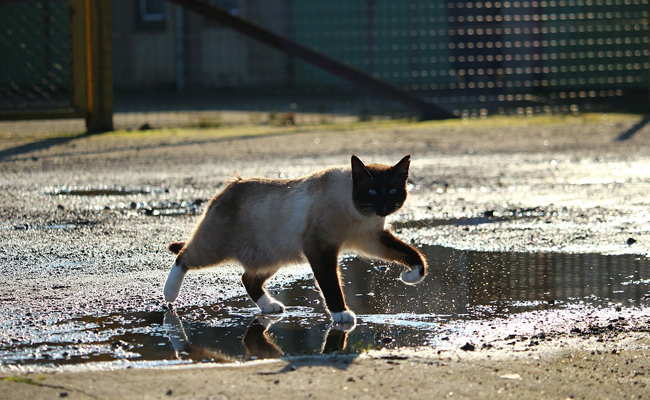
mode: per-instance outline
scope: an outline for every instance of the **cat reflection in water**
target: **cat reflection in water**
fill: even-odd
[[[187,242],[174,242],[168,246],[171,251],[177,254],[164,288],[164,298],[169,303],[173,303],[178,296],[183,279],[188,270],[214,266],[230,262],[239,262],[244,268],[242,281],[250,297],[264,313],[280,313],[284,311],[284,305],[269,295],[264,288],[265,282],[276,273],[281,266],[308,261],[334,323],[355,323],[355,314],[347,307],[342,290],[337,259],[341,252],[352,252],[366,257],[401,263],[411,269],[402,273],[401,278],[404,283],[413,284],[421,282],[426,274],[427,261],[418,250],[395,237],[386,226],[386,217],[400,209],[407,198],[407,184],[410,156],[406,156],[394,166],[364,163],[353,154],[350,167],[337,167],[321,170],[306,176],[290,179],[244,178],[238,177],[230,182],[224,190],[213,198]]]
[[[208,360],[219,363],[233,363],[239,360],[235,357],[229,356],[218,349],[202,345],[203,340],[197,340],[197,344],[192,344],[186,333],[181,318],[172,311],[167,311],[164,316],[163,324],[167,329],[167,333],[175,352],[175,358],[182,360],[191,360],[201,362]],[[270,315],[256,316],[249,325],[241,341],[244,352],[243,356],[246,361],[258,359],[273,359],[282,357],[284,353],[269,333],[270,326],[281,320],[283,316]],[[325,331],[321,339],[321,346],[317,354],[327,354],[337,352],[346,349],[349,331],[337,329],[333,326],[329,326]],[[232,347],[233,343],[224,344],[229,354],[237,350]],[[305,343],[306,348],[310,346]]]

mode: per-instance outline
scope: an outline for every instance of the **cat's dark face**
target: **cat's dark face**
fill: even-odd
[[[353,201],[357,210],[363,215],[368,216],[374,215],[384,217],[396,211],[401,208],[407,196],[407,191],[406,186],[410,161],[410,156],[405,157],[393,167],[375,164],[364,165],[359,158],[353,155],[351,161],[352,165],[353,187]]]

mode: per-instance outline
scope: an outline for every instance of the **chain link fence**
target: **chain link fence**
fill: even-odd
[[[71,18],[69,0],[34,1],[2,0],[0,4],[0,119],[2,114],[33,113],[73,108],[72,56],[71,49]]]
[[[648,4],[643,0],[523,0],[519,1],[467,0],[329,0],[325,1],[265,0],[206,0],[209,4],[323,54],[369,76],[463,116],[514,113],[518,114],[579,112],[593,110],[647,111],[649,61],[648,40]],[[131,128],[182,126],[204,127],[238,123],[321,123],[415,116],[418,112],[397,101],[364,92],[354,81],[335,76],[286,52],[271,48],[232,29],[166,0],[112,0],[111,9],[115,128]],[[70,1],[3,0],[0,5],[0,116],[4,112],[71,107],[73,91]]]
[[[212,0],[213,5],[322,53],[382,81],[427,99],[460,115],[504,113],[575,112],[579,110],[622,108],[630,110],[645,102],[648,84],[648,6],[643,0],[492,1],[442,0],[427,1],[349,0],[310,1]],[[414,115],[412,111],[392,101],[361,93],[355,85],[314,66],[256,42],[235,31],[170,3],[142,0],[131,16],[115,2],[113,8],[115,69],[115,83],[117,92],[118,126],[193,124],[204,126],[240,121],[321,122]]]

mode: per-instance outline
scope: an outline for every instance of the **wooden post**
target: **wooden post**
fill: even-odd
[[[86,117],[87,101],[87,90],[85,44],[86,37],[85,18],[85,0],[71,0],[71,50],[72,66],[73,96],[72,103],[75,115],[82,117]]]
[[[89,133],[102,132],[113,130],[113,83],[111,49],[111,0],[83,0],[83,12],[85,24],[84,39],[85,49],[84,54],[86,101],[86,128]],[[79,56],[76,61],[81,61]]]

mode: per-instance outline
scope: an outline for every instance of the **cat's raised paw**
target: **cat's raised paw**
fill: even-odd
[[[417,284],[423,281],[425,276],[423,272],[423,266],[415,266],[412,270],[403,272],[401,275],[401,279],[403,283],[411,285]]]
[[[257,305],[264,314],[279,313],[283,313],[285,310],[285,306],[280,302],[276,300],[267,294],[266,293],[257,300]]]
[[[332,319],[334,323],[355,323],[356,319],[356,317],[355,313],[349,310],[345,310],[347,311],[339,312],[332,312],[331,315]]]

